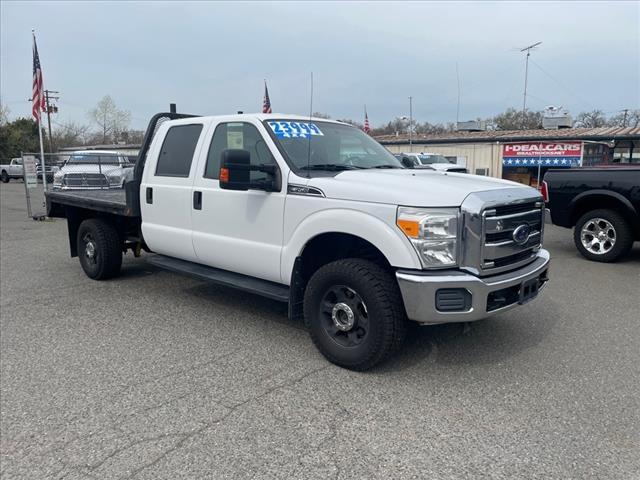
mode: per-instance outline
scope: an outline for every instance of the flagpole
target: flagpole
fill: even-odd
[[[38,98],[32,98],[32,103],[36,101],[38,102],[37,110],[33,111],[38,111],[37,122],[39,137],[41,160],[40,158],[43,186],[43,205],[46,205],[46,197],[44,197],[44,193],[47,189],[45,167],[45,161],[44,152],[42,131],[41,124],[42,114],[40,104],[42,99]],[[35,31],[36,30],[32,29],[33,44],[34,55],[35,57],[36,44]]]
[[[40,147],[41,160],[42,170],[42,175],[43,187],[46,192],[47,189],[45,169],[45,159],[44,154],[43,141],[41,121],[41,114],[38,121],[38,127]]]

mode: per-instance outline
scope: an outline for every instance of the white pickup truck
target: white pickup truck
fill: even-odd
[[[423,325],[478,320],[523,304],[536,297],[548,279],[549,253],[541,248],[544,224],[544,202],[536,190],[506,181],[484,177],[403,168],[399,160],[358,128],[330,120],[278,114],[245,114],[205,117],[163,112],[152,118],[131,179],[123,190],[47,192],[48,216],[67,218],[71,255],[78,256],[85,273],[96,281],[113,277],[120,271],[123,251],[152,252],[147,259],[157,266],[288,303],[290,317],[304,319],[314,343],[330,362],[354,370],[366,370],[383,360],[402,345],[408,319]]]
[[[0,165],[0,180],[4,183],[8,183],[12,179],[23,179],[23,163],[22,158],[12,158],[9,164],[4,164]]]

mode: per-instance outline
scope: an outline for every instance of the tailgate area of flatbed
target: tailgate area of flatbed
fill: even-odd
[[[60,207],[68,206],[110,213],[125,216],[133,216],[133,210],[127,206],[125,189],[114,189],[112,190],[83,190],[67,191],[53,190],[46,192],[47,204],[47,209],[50,216],[55,216]]]

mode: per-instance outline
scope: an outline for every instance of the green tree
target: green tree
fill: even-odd
[[[11,158],[20,156],[21,152],[39,152],[39,143],[38,128],[36,122],[30,118],[18,118],[17,120],[0,125],[0,158],[3,162]]]

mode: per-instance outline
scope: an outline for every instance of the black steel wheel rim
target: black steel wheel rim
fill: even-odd
[[[369,333],[370,323],[367,307],[362,298],[354,289],[344,285],[333,285],[327,289],[320,302],[319,313],[322,327],[331,340],[343,347],[357,347],[365,341]]]

